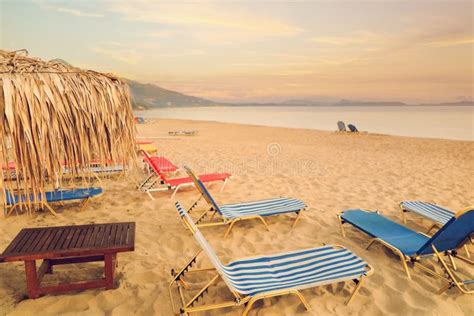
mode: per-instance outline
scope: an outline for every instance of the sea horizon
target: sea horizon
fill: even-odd
[[[353,124],[361,131],[372,133],[398,136],[441,139],[470,141],[474,141],[474,109],[470,106],[411,105],[407,106],[345,106],[341,105],[333,106],[286,106],[282,105],[274,106],[264,105],[262,106],[237,106],[167,107],[134,111],[134,115],[146,118],[179,119],[202,121],[210,121],[251,125],[329,131],[335,131],[337,127],[337,121],[342,121],[346,124]]]

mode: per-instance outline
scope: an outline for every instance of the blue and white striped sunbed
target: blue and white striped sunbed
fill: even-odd
[[[350,302],[362,284],[362,278],[372,273],[372,268],[362,259],[347,249],[340,246],[325,245],[321,247],[271,255],[237,260],[225,265],[221,261],[186,211],[185,211],[177,201],[176,206],[182,219],[191,231],[199,244],[208,257],[218,274],[224,281],[236,298],[232,305],[218,304],[220,307],[248,305],[243,314],[244,316],[250,310],[254,302],[267,297],[291,294],[297,295],[305,306],[309,307],[299,290],[335,283],[353,280],[358,284],[347,303]],[[211,306],[193,307],[193,301],[187,304],[183,301],[183,312],[188,313],[219,307]],[[179,285],[180,277],[184,274],[178,274],[173,280],[170,286],[175,283]],[[180,271],[187,272],[189,267],[187,266]]]
[[[420,201],[405,201],[400,203],[400,207],[403,213],[408,211],[416,213],[420,215],[441,225],[446,224],[450,219],[454,217],[455,213],[452,211],[431,203]],[[405,223],[405,218],[403,218]]]
[[[293,213],[306,208],[305,203],[298,199],[281,197],[282,198],[276,198],[264,200],[231,204],[226,204],[219,206],[216,202],[215,207],[222,216],[227,219],[232,219],[250,215],[270,216],[287,213]],[[206,188],[206,190],[210,198],[212,198],[209,193]]]
[[[201,180],[197,178],[193,171],[188,167],[185,166],[184,168],[193,181],[196,187],[199,191],[204,199],[209,205],[212,211],[219,214],[222,218],[224,222],[216,223],[217,222],[212,223],[198,224],[202,227],[206,226],[225,225],[229,225],[229,227],[225,234],[226,237],[230,232],[237,221],[248,219],[257,219],[261,221],[268,230],[268,227],[263,217],[277,215],[292,213],[296,213],[297,216],[293,224],[293,228],[295,226],[300,218],[301,212],[306,209],[306,205],[303,201],[293,198],[282,197],[263,200],[237,203],[220,205],[214,199]],[[197,223],[199,223],[206,216],[209,210],[207,210],[198,218]],[[196,205],[197,201],[191,208],[191,209]]]

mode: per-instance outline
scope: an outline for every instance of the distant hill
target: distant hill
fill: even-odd
[[[238,103],[225,103],[187,95],[174,91],[162,88],[153,84],[144,84],[128,79],[124,79],[130,87],[132,98],[132,105],[134,109],[149,109],[161,107],[193,107],[216,106],[367,106],[412,106],[405,103],[396,101],[390,102],[380,102],[352,100],[343,99],[337,102],[333,97],[331,101],[328,98],[320,100],[302,99],[296,99],[279,102],[256,103],[252,102]],[[474,101],[459,101],[461,102],[418,104],[422,106],[474,106]]]
[[[147,109],[159,107],[177,107],[212,106],[220,105],[220,103],[205,99],[187,95],[170,90],[165,89],[153,84],[144,84],[136,81],[125,79],[130,88],[132,96],[132,105],[134,109]]]

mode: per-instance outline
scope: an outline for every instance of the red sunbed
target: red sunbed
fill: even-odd
[[[189,177],[176,178],[168,179],[164,173],[166,172],[161,167],[163,162],[166,161],[174,165],[165,158],[156,159],[160,157],[151,157],[146,151],[142,151],[145,163],[148,165],[152,172],[143,182],[138,185],[138,187],[141,191],[145,192],[153,199],[151,192],[169,190],[174,190],[171,196],[172,199],[179,189],[184,186],[194,185],[193,180]],[[218,181],[222,181],[224,182],[221,188],[221,192],[232,175],[229,173],[210,173],[208,174],[198,175],[202,182],[206,183]],[[166,186],[159,188],[154,188],[154,185],[158,182]]]

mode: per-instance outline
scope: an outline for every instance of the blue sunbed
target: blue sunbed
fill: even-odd
[[[48,204],[58,202],[72,201],[76,200],[83,201],[83,205],[81,206],[81,210],[83,210],[90,199],[100,195],[104,192],[102,188],[94,187],[89,188],[80,188],[68,190],[58,190],[45,192],[44,196],[38,195],[37,202],[35,202],[41,204],[44,206],[55,215],[58,215]],[[7,216],[11,214],[15,208],[20,205],[20,198],[22,203],[34,202],[34,196],[30,193],[28,197],[25,193],[21,195],[11,193],[10,191],[6,191],[6,209],[10,209],[6,214]]]
[[[451,260],[455,256],[465,261],[471,262],[469,259],[459,256],[456,250],[464,245],[464,244],[474,232],[474,208],[469,208],[459,212],[452,218],[435,234],[431,237],[414,231],[383,216],[376,212],[372,212],[358,209],[349,210],[345,211],[338,215],[341,225],[343,235],[345,235],[342,224],[348,223],[359,229],[373,238],[367,247],[368,249],[374,242],[378,242],[389,248],[399,255],[408,277],[411,278],[406,262],[416,262],[423,257],[435,255],[435,251],[448,254]]]

